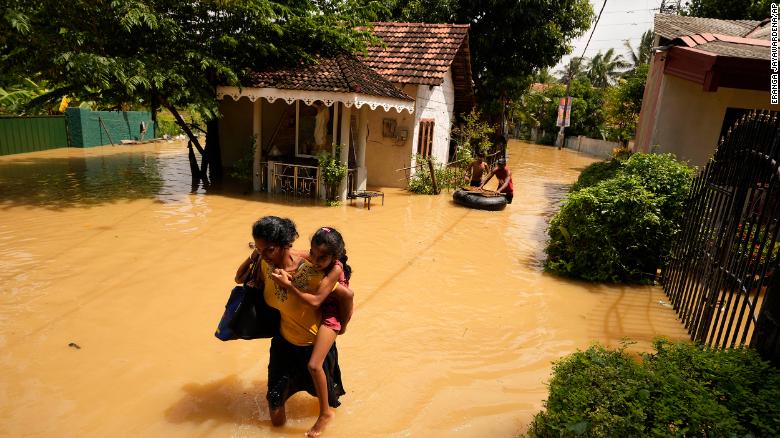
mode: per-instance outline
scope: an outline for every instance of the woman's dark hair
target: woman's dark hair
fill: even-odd
[[[348,258],[346,254],[345,244],[341,234],[335,229],[331,227],[322,227],[313,234],[311,241],[311,246],[319,246],[324,244],[329,254],[341,262],[343,266],[345,278],[348,282],[351,276],[352,269],[347,263]]]
[[[290,219],[273,216],[265,216],[254,223],[252,229],[252,236],[256,238],[280,247],[290,246],[299,236],[294,223]]]

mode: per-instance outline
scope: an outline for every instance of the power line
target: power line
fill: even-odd
[[[638,9],[634,10],[614,11],[609,11],[605,12],[605,14],[626,13],[645,12],[656,11],[659,9],[657,8],[652,8],[648,9]]]
[[[604,2],[595,22],[589,38],[587,42],[583,51],[583,56],[582,54],[581,58],[584,57],[584,54],[587,49],[588,46],[597,27],[603,12],[606,6],[608,0],[604,0]],[[570,74],[571,76],[571,71]]]
[[[580,62],[582,60],[594,34],[607,3],[607,0],[604,0],[602,7],[597,17],[590,35],[580,58]],[[556,142],[558,149],[562,148],[564,141],[564,137],[565,125],[566,124],[562,123],[559,130],[558,136]],[[570,60],[567,82],[566,93],[566,98],[565,102],[568,102],[569,100],[570,89],[572,77],[572,64]],[[566,110],[564,110],[564,115],[565,117]]]
[[[649,24],[654,22],[652,21],[642,21],[638,22],[634,22],[614,23],[602,25],[602,27],[615,26],[630,25],[634,25]]]

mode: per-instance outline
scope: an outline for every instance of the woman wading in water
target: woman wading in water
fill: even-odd
[[[244,283],[248,278],[250,265],[260,259],[260,268],[254,281],[255,286],[262,290],[266,304],[279,310],[281,315],[280,334],[272,338],[268,370],[268,391],[266,397],[268,401],[270,418],[274,426],[281,426],[286,422],[285,403],[290,396],[303,390],[316,397],[316,390],[308,367],[321,318],[320,310],[303,301],[300,297],[273,281],[272,274],[278,268],[290,275],[292,283],[302,290],[316,290],[324,276],[313,265],[291,250],[292,244],[299,235],[292,220],[271,216],[266,216],[257,221],[252,228],[255,250],[248,260],[244,261],[238,269],[235,279],[236,283]],[[322,366],[326,379],[329,406],[336,408],[340,405],[338,398],[345,393],[342,384],[335,342],[325,356]]]

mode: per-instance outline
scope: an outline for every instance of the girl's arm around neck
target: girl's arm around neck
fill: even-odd
[[[302,300],[313,307],[319,307],[334,289],[340,275],[342,271],[340,267],[336,266],[323,278],[319,284],[317,290],[310,292],[300,290],[292,284],[291,279],[288,273],[280,270],[276,270],[271,274],[274,281],[296,295]]]

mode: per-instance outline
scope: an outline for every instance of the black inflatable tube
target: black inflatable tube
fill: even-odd
[[[455,203],[471,208],[484,210],[495,211],[503,210],[507,204],[505,197],[501,196],[487,197],[461,190],[456,190],[453,194],[453,199]]]

